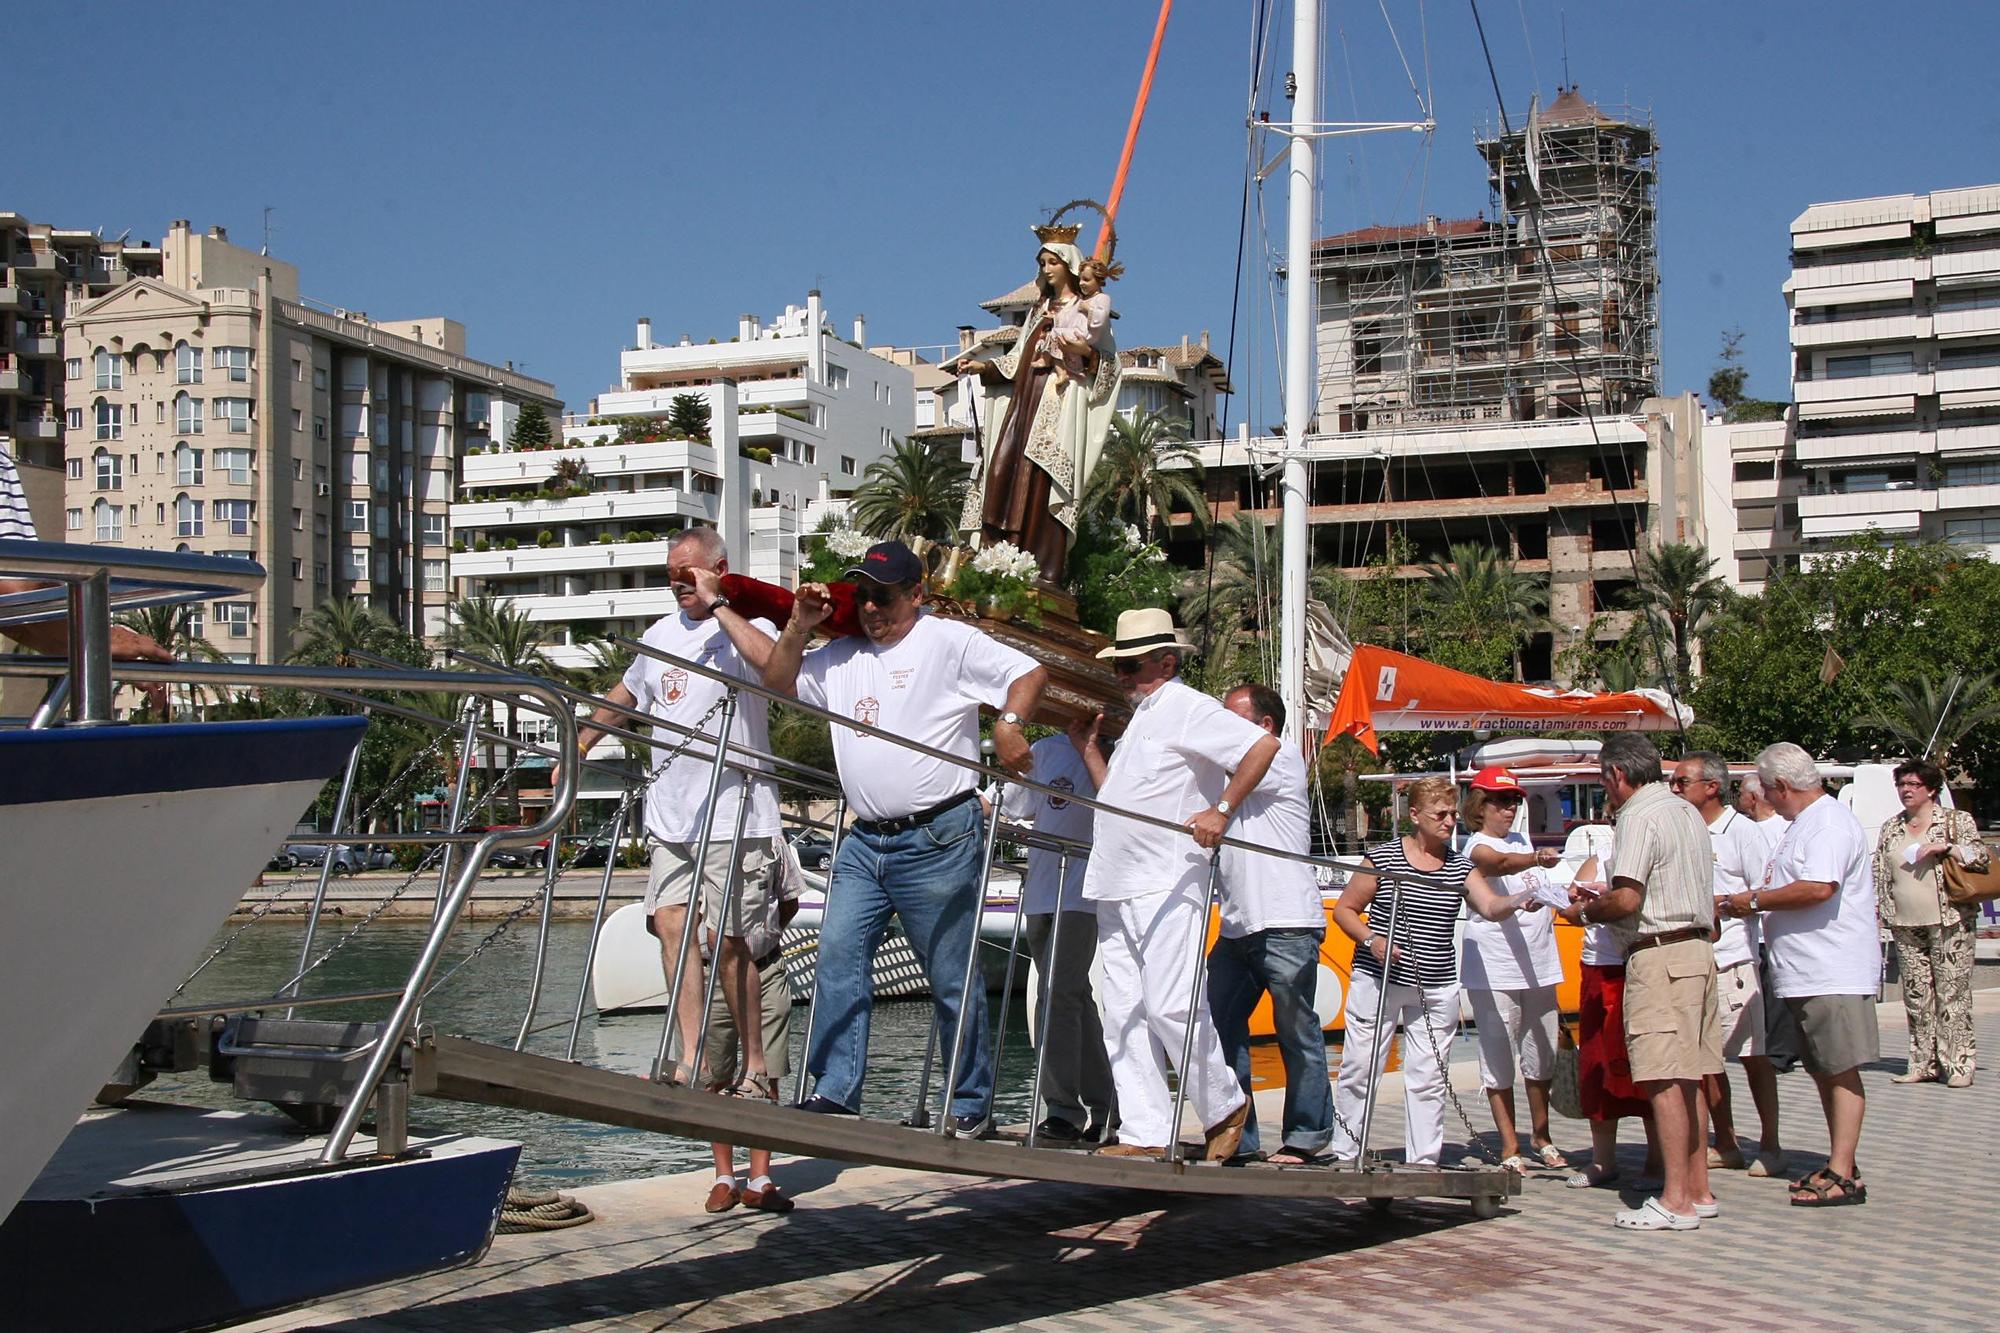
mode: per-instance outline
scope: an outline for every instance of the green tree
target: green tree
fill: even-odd
[[[480,596],[455,601],[448,610],[448,627],[442,639],[446,647],[477,655],[503,669],[548,678],[558,678],[562,673],[545,651],[550,644],[549,625],[534,620],[504,597]],[[511,700],[489,703],[489,717],[494,729],[510,737],[516,736],[516,705]],[[500,780],[497,742],[487,742],[486,772],[489,785]],[[516,822],[520,819],[519,783],[514,784],[514,809]]]
[[[1419,596],[1422,608],[1421,655],[1439,664],[1494,679],[1518,678],[1518,653],[1529,635],[1546,626],[1547,588],[1532,576],[1518,572],[1511,561],[1491,547],[1473,543],[1453,543],[1446,559],[1423,562],[1424,576]]]
[[[227,657],[205,638],[192,632],[192,621],[195,608],[192,604],[148,606],[116,616],[117,623],[151,638],[179,660],[194,662],[222,662]],[[189,684],[182,687],[186,708],[191,712],[199,708],[205,701],[223,696],[225,692],[213,686]],[[146,701],[135,715],[153,721],[152,704]]]
[[[1744,399],[1748,371],[1742,364],[1743,356],[1741,345],[1746,335],[1739,326],[1722,331],[1718,362],[1708,381],[1707,395],[1713,405],[1728,419],[1728,414]]]
[[[1686,543],[1669,543],[1647,551],[1639,557],[1635,601],[1651,632],[1658,635],[1661,643],[1648,646],[1654,652],[1663,644],[1670,652],[1675,687],[1684,692],[1692,678],[1693,649],[1700,633],[1730,595],[1725,581],[1713,573],[1717,561],[1702,546]]]
[[[705,442],[710,439],[712,411],[704,396],[692,393],[681,393],[674,396],[670,402],[666,423],[673,437]]]
[[[587,491],[591,478],[588,466],[581,457],[572,456],[561,459],[556,465],[547,485],[560,493]]]
[[[539,448],[550,444],[554,436],[548,416],[539,402],[531,401],[522,404],[514,425],[512,443],[515,449]]]
[[[863,474],[863,484],[854,492],[850,511],[856,527],[879,539],[949,541],[957,532],[971,469],[954,454],[931,449],[920,442],[906,440],[896,444],[891,454],[872,461]]]
[[[1164,525],[1175,512],[1190,514],[1197,532],[1207,527],[1209,511],[1200,485],[1203,474],[1195,448],[1183,437],[1179,421],[1151,411],[1131,415],[1115,414],[1108,429],[1099,462],[1083,488],[1079,506],[1083,512],[1132,522],[1150,537],[1156,521]]]
[[[1952,753],[1971,733],[2000,720],[2000,697],[1994,689],[1994,674],[1990,672],[1968,677],[1955,671],[1939,678],[1926,673],[1911,680],[1885,681],[1878,706],[1860,715],[1857,726],[1884,734],[1902,754],[1948,764]]]
[[[1125,524],[1087,517],[1065,562],[1064,582],[1077,600],[1077,619],[1084,627],[1108,634],[1114,630],[1117,616],[1126,610],[1142,607],[1165,607],[1172,604],[1181,572],[1167,562],[1159,546],[1146,542]]]
[[[413,665],[428,664],[428,652],[423,652],[413,661],[409,656],[409,636],[383,613],[367,603],[342,596],[320,603],[309,612],[294,631],[294,649],[287,660],[300,664],[324,666],[340,665],[344,656],[357,650],[395,658]]]

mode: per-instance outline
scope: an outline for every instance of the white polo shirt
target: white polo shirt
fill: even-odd
[[[1714,892],[1718,900],[1759,885],[1768,857],[1768,845],[1756,821],[1727,806],[1715,821],[1708,825],[1715,857]],[[1715,964],[1720,969],[1755,961],[1763,935],[1757,917],[1741,918],[1717,913],[1718,933],[1714,946]]]
[[[1325,931],[1325,911],[1313,867],[1302,862],[1251,853],[1226,845],[1222,851],[1221,936],[1236,939],[1268,929],[1301,928]],[[1310,850],[1310,819],[1306,793],[1307,777],[1303,759],[1297,747],[1283,743],[1263,779],[1245,799],[1241,811],[1226,832],[1230,838],[1287,852],[1306,853]]]
[[[845,636],[805,654],[796,680],[800,700],[951,754],[978,761],[979,706],[1004,707],[1010,685],[1037,667],[1033,659],[966,624],[925,613],[896,644],[882,648],[864,635]],[[832,729],[832,743],[842,785],[854,815],[870,821],[905,817],[942,803],[976,786],[975,772],[836,724]]]
[[[1213,805],[1222,796],[1230,774],[1266,732],[1175,677],[1141,700],[1108,765],[1107,780],[1098,797],[1102,803],[1179,824]],[[1094,901],[1116,901],[1169,892],[1204,893],[1209,856],[1186,832],[1176,833],[1108,814],[1096,821],[1097,838],[1084,883],[1083,896]]]
[[[654,838],[671,843],[698,843],[707,812],[714,748],[695,740],[680,757],[668,760],[672,748],[651,750],[651,778],[645,802],[645,828]],[[724,694],[724,685],[709,678],[643,655],[636,657],[623,679],[638,709],[694,728]],[[655,622],[641,638],[645,645],[743,680],[761,683],[761,676],[738,653],[721,624],[713,617],[697,621],[678,611]],[[742,691],[731,733],[731,742],[769,753],[768,700]],[[781,831],[776,789],[769,780],[755,781],[743,834],[748,838],[770,837]],[[719,842],[732,838],[745,778],[733,769],[724,771],[711,837]],[[719,712],[700,727],[711,738],[719,730]],[[665,731],[658,738],[674,748],[687,738]],[[753,627],[773,637],[776,632],[767,620],[752,620]]]
[[[1780,998],[1835,994],[1873,996],[1880,988],[1881,968],[1876,895],[1873,882],[1872,851],[1864,829],[1852,811],[1828,794],[1807,805],[1786,831],[1759,887],[1778,888],[1803,880],[1834,883],[1834,896],[1809,908],[1765,912],[1763,926],[1775,990]]]
[[[1472,913],[1466,918],[1462,934],[1461,983],[1470,990],[1515,990],[1558,985],[1563,979],[1563,968],[1554,935],[1554,913],[1544,908],[1516,913],[1496,923]],[[1560,876],[1538,865],[1513,874],[1485,876],[1500,893],[1512,894],[1535,889],[1548,882],[1560,882]],[[1466,841],[1463,850],[1469,860],[1475,847],[1487,846],[1504,855],[1535,852],[1532,841],[1525,833],[1510,831],[1501,838],[1477,832]]]
[[[1021,910],[1031,915],[1065,911],[1094,911],[1094,906],[1081,896],[1088,859],[1088,850],[1071,854],[1058,895],[1057,877],[1062,868],[1062,854],[1053,850],[1031,847],[1028,852],[1028,868],[1023,887]],[[1002,809],[1010,819],[1031,823],[1038,833],[1089,844],[1095,811],[1075,802],[1017,785],[1007,786]],[[1033,767],[1030,776],[1036,781],[1092,799],[1097,792],[1085,762],[1067,736],[1059,734],[1042,738],[1032,745]]]

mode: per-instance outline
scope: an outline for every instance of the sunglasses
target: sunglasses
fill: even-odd
[[[1115,658],[1113,662],[1114,671],[1121,676],[1137,674],[1141,669],[1145,659],[1141,657]]]
[[[856,583],[854,596],[857,604],[883,606],[892,605],[900,596],[902,589],[901,585],[872,585],[865,583]]]

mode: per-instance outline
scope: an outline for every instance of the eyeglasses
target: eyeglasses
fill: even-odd
[[[902,585],[886,585],[863,583],[856,583],[854,596],[857,604],[885,606],[893,604],[899,597],[902,591]]]
[[[1676,776],[1667,783],[1671,789],[1680,790],[1695,783],[1705,783],[1716,786],[1716,780],[1699,777],[1692,778]]]
[[[1138,674],[1146,659],[1142,657],[1126,657],[1114,659],[1113,666],[1116,673],[1121,676]]]
[[[1928,784],[1919,779],[1910,778],[1897,781],[1896,786],[1903,789],[1919,789],[1928,790]]]

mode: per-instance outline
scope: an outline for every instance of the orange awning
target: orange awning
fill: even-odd
[[[1372,752],[1378,751],[1378,731],[1591,731],[1672,730],[1693,720],[1692,713],[1659,690],[1598,694],[1493,681],[1372,646],[1357,646],[1344,678],[1326,738],[1327,744],[1342,735],[1352,735]]]

